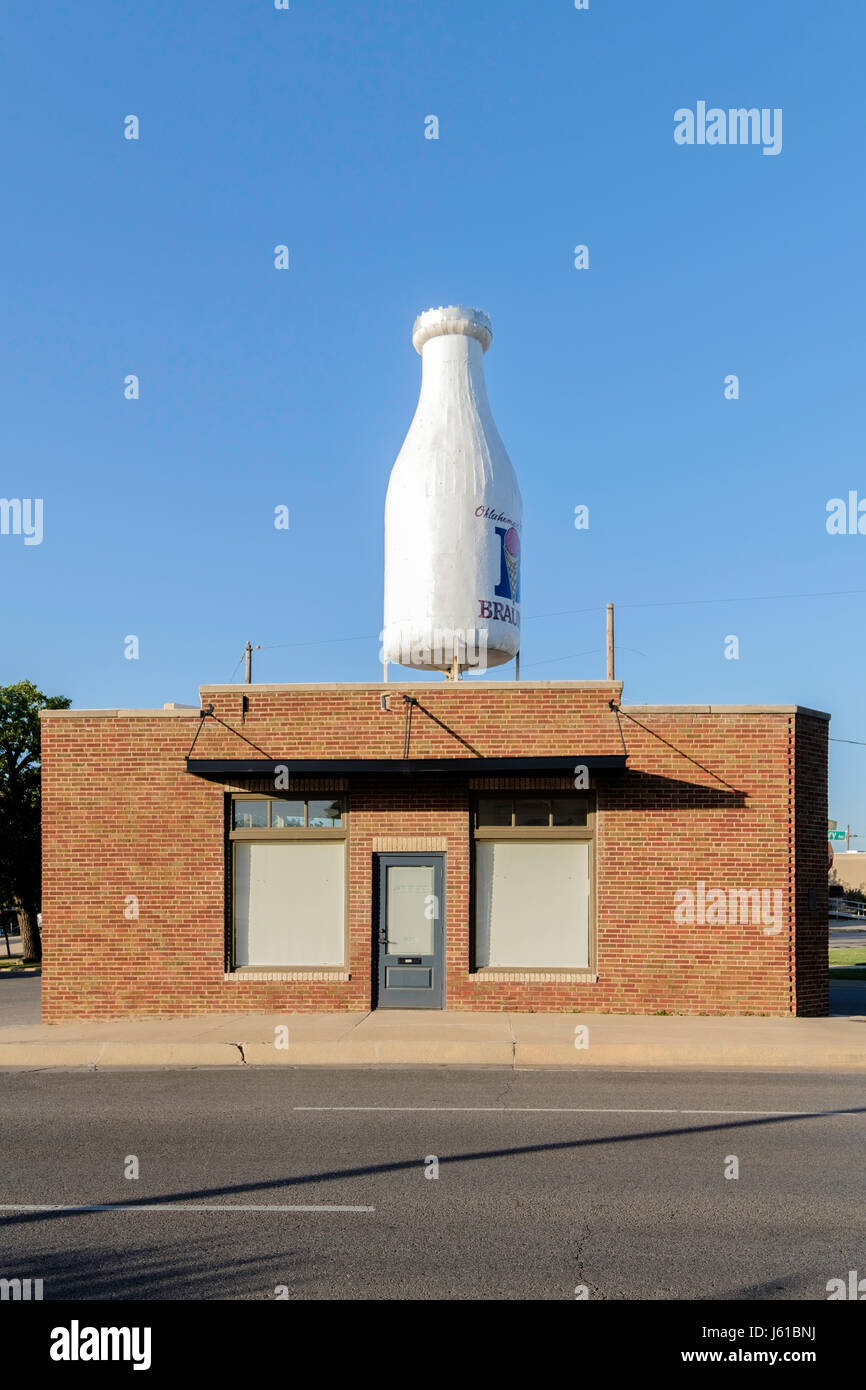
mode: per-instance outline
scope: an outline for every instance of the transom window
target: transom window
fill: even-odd
[[[530,828],[584,827],[588,825],[589,801],[587,797],[567,797],[523,796],[519,797],[483,798],[477,802],[475,816],[475,829],[496,828]]]
[[[343,805],[340,799],[306,799],[263,798],[234,799],[232,809],[232,830],[237,831],[298,830],[338,830],[343,828]]]

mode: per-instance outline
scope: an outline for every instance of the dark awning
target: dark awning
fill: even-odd
[[[288,768],[289,774],[301,777],[349,775],[448,775],[453,776],[559,774],[573,773],[576,766],[584,766],[592,772],[624,770],[626,766],[626,755],[574,755],[564,756],[544,756],[489,758],[484,757],[365,759],[295,759],[289,756],[270,760],[187,759],[187,769],[191,774],[210,780],[222,781],[234,778],[272,778],[279,770]]]

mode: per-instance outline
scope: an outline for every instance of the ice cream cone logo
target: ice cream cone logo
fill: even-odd
[[[506,533],[504,539],[504,550],[509,579],[512,600],[518,602],[519,557],[520,545],[518,531],[512,527]]]

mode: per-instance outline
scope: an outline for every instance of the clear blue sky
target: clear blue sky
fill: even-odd
[[[799,703],[832,711],[834,737],[866,740],[864,611],[866,592],[866,535],[828,536],[826,502],[856,489],[864,497],[863,68],[866,14],[861,0],[736,0],[717,8],[682,0],[592,0],[584,13],[567,0],[292,1],[286,13],[267,0],[84,0],[76,6],[5,0],[0,76],[3,130],[2,495],[44,498],[43,544],[0,535],[2,682],[28,678],[84,707],[195,702],[199,683],[229,681],[248,637],[267,648],[255,656],[255,680],[377,680],[382,601],[382,515],[387,480],[417,401],[420,361],[409,343],[414,315],[431,305],[466,302],[490,313],[496,338],[486,360],[490,399],[524,492],[523,673],[527,679],[587,678],[604,674],[603,603],[614,600],[625,702]],[[698,104],[783,109],[783,152],[768,158],[759,147],[675,145],[674,110]],[[866,747],[831,744],[831,813],[866,835]],[[290,246],[290,270],[274,270],[273,247]],[[575,244],[590,246],[590,270],[574,270]],[[275,505],[290,507],[290,531],[273,529]],[[128,373],[141,377],[141,399],[123,399]],[[590,530],[573,529],[576,505],[590,506]],[[140,140],[122,138],[126,115],[140,117]],[[140,660],[124,659],[125,635],[139,636]],[[724,399],[727,374],[740,376],[740,400]],[[428,114],[440,118],[439,141],[423,138]],[[724,658],[727,635],[739,637],[739,660]],[[749,602],[755,595],[825,595]]]

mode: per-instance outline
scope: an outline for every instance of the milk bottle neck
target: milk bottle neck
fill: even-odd
[[[450,333],[433,337],[424,344],[422,351],[421,403],[433,396],[440,397],[453,392],[464,399],[468,394],[485,412],[489,410],[483,364],[484,349],[478,339],[459,333]]]

